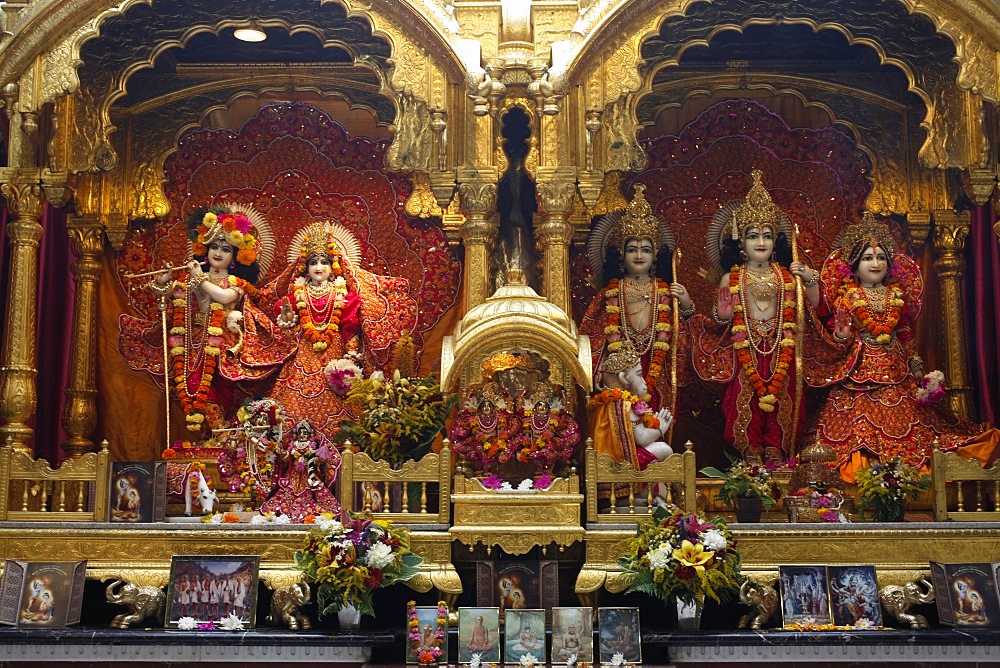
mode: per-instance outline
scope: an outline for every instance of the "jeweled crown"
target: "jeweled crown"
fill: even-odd
[[[770,227],[776,231],[781,220],[782,212],[774,203],[768,191],[762,183],[762,171],[756,169],[751,172],[753,183],[747,195],[742,203],[734,209],[732,220],[732,238],[737,240],[742,238],[746,230],[753,227]]]
[[[662,231],[662,221],[653,213],[650,205],[644,196],[645,184],[635,184],[635,194],[626,211],[615,223],[609,236],[609,245],[617,246],[623,255],[625,242],[629,238],[648,238],[653,240],[654,246],[658,248],[660,244]]]
[[[874,216],[870,211],[866,211],[863,215],[861,222],[851,225],[846,229],[842,238],[840,253],[841,257],[848,265],[852,265],[868,246],[874,247],[881,246],[890,257],[895,251],[893,239],[888,226],[875,220]]]

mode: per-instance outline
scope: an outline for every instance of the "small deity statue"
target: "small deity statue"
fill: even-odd
[[[564,407],[561,393],[544,383],[538,382],[533,385],[529,394],[522,400],[519,421],[522,426],[520,432],[512,436],[510,445],[519,462],[533,464],[538,474],[552,473],[554,464],[570,459],[580,439],[579,429],[577,423]]]
[[[512,458],[511,435],[520,432],[520,423],[515,412],[511,408],[511,399],[495,382],[489,381],[471,388],[463,408],[453,422],[449,436],[455,453],[469,461],[475,470],[476,475],[495,473],[501,465],[506,463]]]
[[[269,497],[261,507],[261,512],[287,515],[294,522],[302,522],[306,516],[327,512],[336,514],[339,510],[339,503],[331,491],[341,460],[340,454],[321,432],[317,432],[307,419],[298,423],[288,444],[279,454],[279,464],[274,487]]]
[[[246,402],[236,413],[237,427],[215,431],[222,450],[217,457],[221,481],[226,484],[230,492],[240,492],[249,495],[250,507],[256,507],[272,488],[278,449],[283,441],[285,418],[282,407],[271,399],[260,399]]]

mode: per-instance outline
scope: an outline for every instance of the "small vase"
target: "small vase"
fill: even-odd
[[[355,630],[360,628],[361,612],[354,605],[348,604],[339,609],[337,613],[340,627],[343,630]]]
[[[738,523],[760,523],[764,508],[763,501],[758,498],[738,498],[736,501],[736,518]]]
[[[700,629],[700,624],[702,612],[702,607],[696,601],[689,602],[679,599],[676,599],[677,613],[677,629],[687,631]]]

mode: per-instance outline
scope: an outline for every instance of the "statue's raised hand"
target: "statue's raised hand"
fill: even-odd
[[[721,320],[727,320],[732,317],[733,309],[733,296],[728,287],[723,286],[718,289],[717,314]]]
[[[852,330],[849,315],[847,309],[842,306],[837,308],[834,318],[834,337],[840,341],[846,341],[851,335]]]

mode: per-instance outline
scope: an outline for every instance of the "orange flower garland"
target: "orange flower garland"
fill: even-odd
[[[324,311],[329,311],[329,315],[324,317],[325,323],[317,325],[313,317],[313,313],[316,309],[309,294],[309,284],[295,285],[294,294],[300,321],[306,340],[312,343],[313,350],[317,352],[324,352],[338,335],[341,316],[348,292],[346,282],[342,275],[340,264],[335,260],[333,266],[336,277],[328,294],[326,307],[316,315],[325,315]]]
[[[789,368],[795,357],[795,337],[796,325],[794,284],[790,273],[784,267],[780,270],[784,285],[781,320],[782,335],[779,345],[778,360],[771,378],[765,384],[756,367],[756,356],[751,348],[740,287],[745,268],[735,264],[730,271],[730,293],[733,297],[733,322],[732,331],[737,358],[758,399],[759,408],[766,412],[774,412],[777,402],[777,394],[787,381]]]
[[[174,291],[172,322],[168,342],[172,365],[171,370],[177,397],[183,406],[188,431],[200,431],[205,420],[204,412],[207,402],[209,391],[217,366],[223,339],[223,326],[226,314],[224,305],[213,300],[210,304],[210,317],[206,327],[204,344],[201,348],[202,361],[200,378],[197,390],[192,394],[188,385],[188,378],[192,370],[190,355],[193,345],[190,339],[191,328],[189,323],[191,312],[188,295],[185,290],[189,285],[178,283],[178,289]],[[244,293],[254,292],[253,286],[245,280],[229,275],[227,287],[242,289]]]
[[[653,324],[655,337],[652,346],[652,352],[648,372],[645,379],[649,388],[656,387],[656,382],[662,375],[670,344],[671,332],[672,300],[667,283],[661,279],[656,279],[656,320]],[[608,351],[614,353],[622,347],[620,304],[620,280],[616,278],[610,281],[606,294],[607,301],[608,325],[605,330],[608,337]]]
[[[902,309],[905,304],[902,298],[902,290],[896,285],[888,286],[886,308],[883,312],[884,317],[876,318],[869,308],[869,302],[863,288],[855,283],[852,278],[846,278],[841,286],[839,303],[846,303],[846,307],[857,315],[863,330],[868,332],[874,340],[876,344],[884,346],[890,343],[892,335],[901,317]]]

